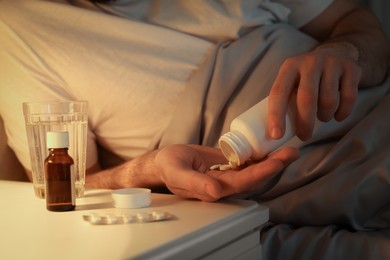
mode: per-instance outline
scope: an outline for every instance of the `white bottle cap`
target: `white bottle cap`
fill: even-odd
[[[114,207],[119,208],[137,208],[148,207],[151,203],[151,191],[150,189],[142,188],[123,188],[125,189],[120,189],[112,191],[112,196]]]
[[[68,148],[69,144],[69,136],[68,132],[47,132],[46,137],[46,144],[47,148]]]

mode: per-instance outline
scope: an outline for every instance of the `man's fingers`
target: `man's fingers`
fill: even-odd
[[[285,119],[288,107],[290,96],[298,80],[298,70],[290,68],[289,64],[292,63],[288,59],[281,68],[277,77],[271,89],[268,99],[268,108],[267,127],[268,135],[273,139],[279,139],[284,136],[285,130]]]
[[[195,193],[192,191],[184,189],[177,187],[168,187],[170,191],[171,191],[175,194],[183,198],[192,199],[196,198],[197,199],[207,202],[214,202],[221,198],[219,197],[211,196],[207,194],[203,194]]]
[[[214,201],[220,198],[219,194],[221,187],[217,180],[205,174],[189,169],[173,169],[169,175],[166,175],[164,180],[168,188],[173,192],[178,195],[183,196],[189,198],[197,198],[206,201]],[[178,193],[180,190],[180,194]]]
[[[317,115],[318,119],[324,122],[330,121],[334,117],[335,113],[338,108],[339,104],[339,93],[340,71],[336,72],[324,71],[321,78],[319,93],[318,102],[318,108]]]
[[[298,157],[298,153],[296,149],[290,148],[285,148],[275,152],[263,161],[254,164],[240,170],[234,170],[220,171],[210,170],[202,171],[200,166],[203,165],[197,158],[197,153],[190,149],[181,146],[181,147],[166,149],[160,155],[156,156],[156,160],[160,162],[159,164],[161,168],[160,177],[166,185],[173,193],[186,198],[196,198],[205,201],[212,202],[224,197],[230,196],[239,193],[251,191],[264,185],[276,174]]]
[[[340,104],[335,114],[335,120],[341,121],[345,119],[352,111],[357,98],[358,92],[358,85],[360,80],[361,74],[361,69],[357,66],[352,67],[348,67],[345,71],[341,80],[340,85],[341,83],[340,92]]]
[[[307,68],[301,70],[301,79],[298,87],[296,101],[297,108],[295,121],[296,135],[302,140],[308,140],[311,136],[313,131],[316,118],[317,114],[319,85],[321,75],[320,70],[316,69],[316,64],[312,61],[313,65],[308,61]]]
[[[252,164],[243,169],[238,171],[232,170],[220,172],[214,175],[218,179],[222,186],[221,192],[223,192],[217,196],[223,197],[255,190],[261,188],[268,183],[268,181],[272,178],[292,162],[299,157],[299,153],[297,149],[293,148],[284,148],[275,152],[263,161]]]

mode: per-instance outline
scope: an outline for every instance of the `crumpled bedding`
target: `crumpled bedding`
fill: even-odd
[[[271,189],[253,198],[270,208],[270,218],[272,222],[262,233],[262,242],[264,246],[264,259],[390,259],[390,122],[387,117],[390,110],[390,97],[388,93],[374,109],[344,135],[339,137],[311,144],[301,149],[302,156],[285,170],[275,182]]]
[[[387,117],[390,110],[390,78],[381,85],[364,91],[372,92],[372,98],[364,101],[360,108],[359,113],[349,127],[341,131],[331,131],[318,139],[300,146],[301,157],[287,168],[263,189],[246,196],[270,207],[270,224],[262,230],[263,259],[385,259],[390,257],[390,122]],[[160,141],[160,147],[169,144],[174,140],[182,142],[216,146],[219,136],[228,130],[231,120],[253,105],[267,96],[280,65],[287,57],[300,54],[309,50],[317,44],[314,40],[285,25],[269,25],[252,31],[237,41],[221,44],[214,58],[210,63],[212,69],[199,71],[190,84],[196,85],[188,88],[167,130]],[[187,117],[192,113],[193,117]]]

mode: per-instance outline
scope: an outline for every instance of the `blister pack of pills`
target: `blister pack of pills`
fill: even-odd
[[[167,212],[161,211],[151,211],[149,212],[144,212],[132,214],[118,214],[96,213],[92,213],[83,215],[83,219],[91,224],[96,225],[105,225],[120,224],[141,223],[154,222],[158,221],[169,220],[175,216]]]

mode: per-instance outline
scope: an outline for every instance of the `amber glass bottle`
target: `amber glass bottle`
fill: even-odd
[[[45,167],[46,189],[46,201],[47,209],[51,211],[69,211],[75,209],[75,184],[73,168],[74,161],[70,155],[68,154],[69,138],[68,132],[47,132],[47,147],[49,151],[49,154],[44,163]]]

